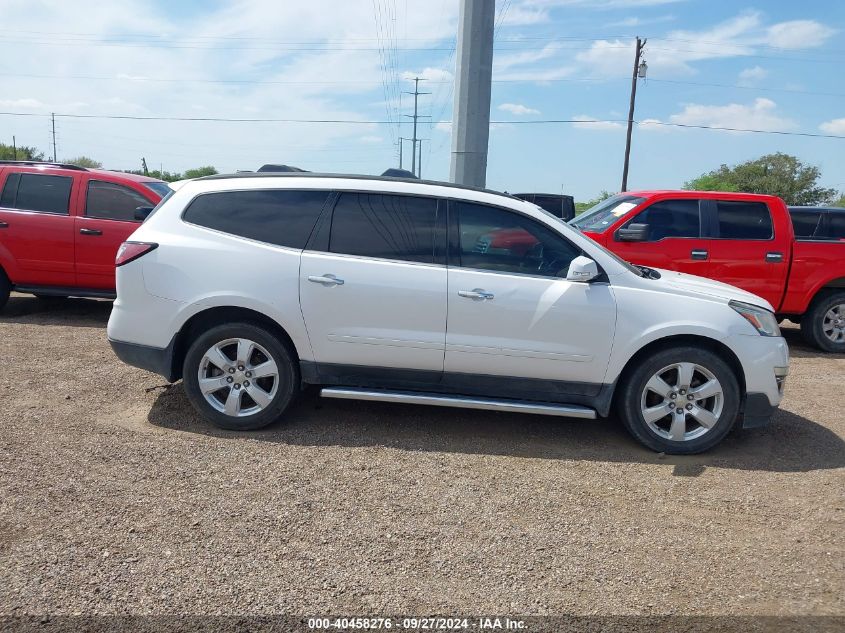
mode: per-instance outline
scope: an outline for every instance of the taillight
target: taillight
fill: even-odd
[[[116,268],[135,260],[157,248],[159,244],[153,243],[129,242],[123,242],[120,246],[117,252],[115,262]]]

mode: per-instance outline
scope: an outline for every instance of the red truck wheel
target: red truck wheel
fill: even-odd
[[[828,352],[845,353],[845,291],[838,291],[818,298],[814,301],[802,320],[801,325],[802,335],[808,343]]]

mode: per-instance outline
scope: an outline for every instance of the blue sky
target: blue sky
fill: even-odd
[[[397,138],[410,136],[412,76],[423,76],[420,112],[431,117],[421,124],[423,177],[448,178],[457,0],[283,0],[192,1],[114,0],[108,3],[0,0],[0,111],[34,116],[0,115],[0,139],[51,150],[49,112],[74,116],[57,118],[58,158],[88,154],[114,169],[137,168],[143,156],[150,166],[176,171],[209,163],[224,171],[256,168],[266,162],[284,162],[315,171],[377,173],[397,163]],[[789,152],[822,168],[824,184],[845,191],[845,139],[796,136],[800,133],[845,136],[845,4],[839,1],[609,0],[498,0],[488,186],[506,190],[568,192],[583,200],[620,185],[634,36],[647,37],[648,79],[639,85],[629,185],[633,188],[675,187],[709,169],[776,151]],[[301,122],[130,120],[102,116],[296,120]],[[791,134],[758,134],[682,128],[667,124],[744,128]],[[541,123],[550,119],[577,120],[581,123]],[[328,118],[341,123],[307,123]]]

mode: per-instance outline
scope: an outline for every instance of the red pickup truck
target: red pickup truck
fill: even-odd
[[[761,296],[769,302],[778,316],[800,323],[803,336],[810,343],[828,352],[845,352],[845,242],[831,239],[796,238],[789,212],[784,202],[779,197],[753,194],[691,191],[637,191],[622,193],[607,199],[572,220],[571,224],[627,261],[648,267],[675,270],[725,282]]]
[[[89,169],[64,164],[17,161],[0,161],[0,309],[4,306],[12,289],[42,296],[82,296],[115,297],[115,255],[120,245],[140,224],[136,211],[140,207],[153,208],[170,190],[167,182],[120,172]]]

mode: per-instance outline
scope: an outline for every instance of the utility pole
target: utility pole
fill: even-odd
[[[13,136],[13,160],[17,160],[16,141],[16,139],[14,135]]]
[[[481,187],[485,187],[489,135],[495,4],[492,0],[461,0],[458,32],[457,36],[458,46],[452,136],[452,150],[450,172],[450,180],[455,183]]]
[[[55,123],[55,113],[51,113],[52,127],[52,131],[53,153],[53,162],[57,162],[56,136]]]
[[[412,94],[414,97],[414,115],[404,115],[413,119],[412,155],[412,163],[411,172],[416,174],[416,160],[417,154],[416,150],[418,141],[417,136],[417,119],[428,115],[418,115],[418,96],[432,94],[427,92],[418,92],[419,81],[425,81],[425,78],[415,77],[415,89],[413,93],[405,92],[405,94]]]
[[[627,126],[626,142],[623,171],[621,190],[623,192],[627,191],[628,174],[632,132],[634,117],[637,83],[638,77],[645,77],[647,66],[644,62],[640,63],[642,52],[647,40],[636,37],[636,49],[633,69],[629,111]]]
[[[146,157],[142,157],[141,161],[143,173],[146,176],[150,175],[149,174],[148,167],[145,158]]]

